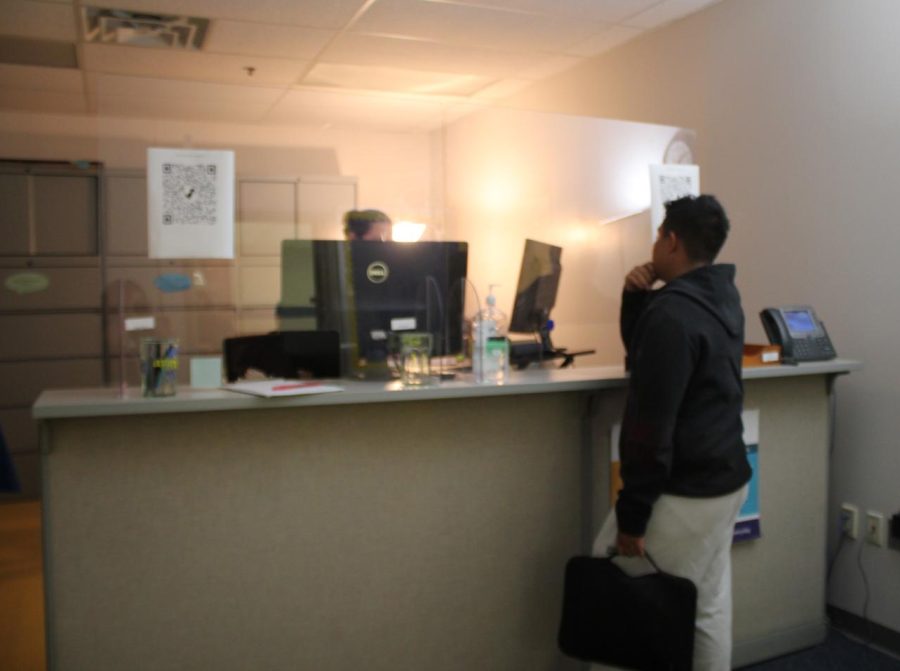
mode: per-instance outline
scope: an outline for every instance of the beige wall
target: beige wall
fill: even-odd
[[[562,247],[562,274],[556,305],[551,315],[556,325],[553,344],[575,351],[594,349],[597,355],[577,360],[579,364],[621,364],[623,356],[618,324],[621,281],[625,268],[647,260],[651,244],[649,171],[648,165],[662,162],[666,147],[679,130],[675,127],[499,108],[480,111],[453,123],[445,130],[446,236],[469,241],[469,275],[483,303],[490,283],[500,285],[495,291],[498,307],[510,317],[526,237]],[[469,292],[468,313],[474,312],[474,294]]]
[[[507,103],[529,108],[687,126],[697,130],[703,189],[720,196],[732,217],[733,231],[722,258],[738,263],[738,280],[748,316],[748,340],[765,338],[755,314],[766,305],[799,302],[813,304],[831,333],[840,355],[865,360],[867,369],[837,383],[837,421],[828,518],[835,529],[838,507],[843,500],[890,515],[900,510],[897,481],[900,465],[895,417],[900,401],[900,362],[894,342],[900,310],[900,280],[895,269],[900,232],[892,214],[900,169],[900,48],[896,39],[900,5],[893,0],[728,0],[664,28],[518,95]],[[893,550],[862,546],[861,560],[871,589],[866,613],[862,611],[867,592],[855,558],[861,546],[855,542],[837,559],[828,597],[832,604],[899,631],[900,556]]]

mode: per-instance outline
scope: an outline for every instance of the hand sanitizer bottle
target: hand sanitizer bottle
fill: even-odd
[[[509,365],[509,344],[505,336],[506,320],[505,314],[496,307],[496,298],[493,293],[494,285],[489,285],[489,293],[486,299],[486,307],[478,312],[473,321],[473,356],[472,365],[476,383],[502,384],[506,381]]]

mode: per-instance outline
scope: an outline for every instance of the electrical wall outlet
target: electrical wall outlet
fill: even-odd
[[[841,533],[845,536],[851,539],[856,539],[858,536],[858,520],[859,512],[856,506],[845,502],[841,507]]]
[[[866,516],[866,533],[865,540],[869,543],[878,546],[884,546],[884,517],[882,513],[871,511],[867,511]]]

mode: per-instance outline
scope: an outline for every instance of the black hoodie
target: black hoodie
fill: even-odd
[[[731,265],[708,265],[683,274],[656,292],[624,292],[621,313],[621,333],[627,349],[627,363],[631,371],[620,440],[623,486],[615,508],[620,532],[643,537],[654,503],[661,493],[692,497],[716,497],[736,491],[750,479],[751,471],[746,455],[741,417],[743,392],[741,373],[744,321],[739,295],[734,283],[735,268]]]

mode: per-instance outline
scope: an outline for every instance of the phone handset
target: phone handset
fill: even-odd
[[[780,345],[782,349],[782,360],[786,363],[794,363],[804,361],[828,360],[836,357],[836,353],[824,326],[810,306],[784,306],[775,308],[766,308],[760,312],[760,317],[770,343]]]
[[[778,310],[774,308],[766,308],[760,312],[760,317],[768,339],[771,344],[780,345],[782,350],[782,360],[787,361],[793,360],[793,343],[788,333],[786,326]]]

